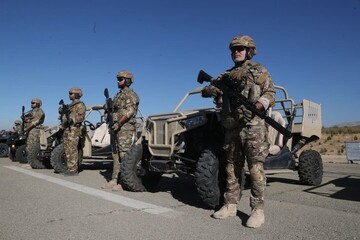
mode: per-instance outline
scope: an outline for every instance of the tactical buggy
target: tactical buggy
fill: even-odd
[[[163,114],[151,115],[146,119],[144,131],[136,143],[128,152],[126,157],[122,160],[121,165],[120,177],[123,187],[131,191],[146,191],[149,184],[155,184],[164,173],[180,172],[193,175],[199,197],[207,206],[214,208],[220,204],[225,186],[225,157],[222,147],[224,136],[224,130],[221,124],[221,118],[220,109],[216,107],[203,108],[187,110],[178,110],[189,96],[201,93],[202,87],[187,93],[172,112]],[[289,132],[285,137],[269,125],[270,154],[266,160],[264,166],[267,174],[285,170],[298,171],[300,183],[310,185],[318,185],[322,182],[323,169],[321,155],[312,149],[304,151],[298,156],[299,150],[305,145],[320,138],[322,125],[321,116],[321,105],[304,99],[300,103],[296,103],[290,98],[284,87],[276,86],[277,98],[275,106],[267,112],[266,117],[271,117],[272,121],[277,123],[276,127],[284,133]],[[240,185],[244,186],[245,174]]]
[[[62,140],[63,128],[60,124],[52,127],[43,127],[40,131],[40,142],[31,149],[27,155],[28,160],[31,166],[36,169],[53,168],[57,172],[61,173],[67,171],[66,158]],[[88,120],[83,121],[81,140],[78,147],[79,151],[79,168],[81,165],[83,158],[99,157],[102,158],[108,158],[111,154],[111,149],[109,146],[108,136],[106,136],[106,125],[103,118],[102,106],[96,105],[87,107],[86,112],[86,119],[93,117],[93,112],[97,112],[100,114],[100,118],[98,117],[95,125]]]
[[[78,146],[79,161],[78,162],[78,170],[81,170],[81,166],[84,159],[94,159],[101,160],[112,159],[112,150],[110,142],[110,135],[108,129],[108,125],[105,120],[106,116],[102,105],[95,105],[87,107],[86,112],[85,121],[83,122],[81,139]],[[53,168],[56,173],[62,173],[67,171],[67,161],[65,153],[64,146],[62,139],[63,129],[62,125],[58,125],[53,127],[47,127],[40,130],[40,144],[36,146],[29,152],[28,157],[30,163],[32,167],[38,169],[49,168]],[[137,118],[139,122],[139,126],[142,126],[143,117],[141,112],[139,109],[139,117]],[[93,124],[90,120],[91,120],[95,123]]]

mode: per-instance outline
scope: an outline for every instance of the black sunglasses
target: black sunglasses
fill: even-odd
[[[231,48],[231,52],[234,53],[237,51],[238,52],[244,51],[246,48],[242,46],[237,46],[239,47],[235,47]]]

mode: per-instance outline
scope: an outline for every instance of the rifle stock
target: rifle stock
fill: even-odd
[[[107,114],[106,122],[107,122],[109,130],[110,138],[110,142],[112,147],[112,151],[113,153],[117,153],[116,138],[116,134],[114,129],[113,128],[114,123],[113,118],[113,114],[112,110],[113,106],[113,102],[111,98],[109,97],[109,93],[107,88],[105,88],[104,93],[105,98],[106,98],[105,102],[106,106],[105,110]]]
[[[292,133],[287,129],[285,128],[273,119],[271,117],[267,116],[265,111],[261,111],[256,108],[255,104],[251,102],[245,97],[241,94],[236,94],[237,100],[242,104],[249,110],[254,114],[262,119],[264,119],[266,123],[267,123],[283,135],[288,139],[292,137]],[[213,81],[216,80],[204,71],[200,69],[198,76],[197,81],[202,84],[204,82],[208,82],[213,83],[216,87],[216,83]],[[225,93],[228,91],[223,91],[225,92],[223,93],[227,95],[230,93]]]

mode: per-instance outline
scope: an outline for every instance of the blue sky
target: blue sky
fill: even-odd
[[[185,93],[201,86],[196,81],[198,70],[203,69],[215,76],[233,66],[228,45],[233,36],[243,34],[252,35],[257,45],[257,54],[253,60],[262,64],[269,70],[275,84],[286,88],[291,98],[298,102],[304,98],[322,104],[323,126],[331,126],[338,123],[360,121],[360,103],[359,98],[360,82],[358,71],[360,67],[360,0],[302,0],[259,0],[249,1],[233,0],[209,1],[201,0],[163,1],[80,0],[31,0],[0,0],[0,54],[1,104],[0,129],[12,129],[14,120],[19,119],[23,104],[29,111],[31,98],[43,99],[43,108],[46,114],[45,125],[57,125],[58,103],[61,98],[68,102],[68,90],[72,87],[82,87],[84,94],[83,100],[87,105],[104,104],[103,89],[107,88],[113,97],[117,90],[116,73],[123,69],[132,70],[136,80],[132,86],[141,98],[140,107],[146,117],[151,114],[171,111]],[[196,107],[206,104],[211,105],[211,100],[194,96],[188,107]]]

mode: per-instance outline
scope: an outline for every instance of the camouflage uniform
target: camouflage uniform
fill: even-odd
[[[40,143],[40,129],[45,119],[45,115],[43,111],[40,107],[35,107],[25,115],[24,120],[23,120],[25,124],[25,131],[27,132],[26,145],[26,150],[28,153],[31,148],[35,145]]]
[[[211,216],[218,219],[223,219],[236,216],[237,212],[237,203],[241,197],[239,182],[239,178],[246,161],[250,172],[251,184],[251,188],[250,205],[252,210],[250,216],[246,222],[246,226],[252,228],[258,228],[265,222],[264,209],[264,192],[266,184],[266,179],[263,166],[265,159],[269,152],[269,144],[267,140],[267,128],[264,120],[254,114],[241,103],[240,97],[244,97],[254,104],[255,108],[261,111],[266,110],[275,103],[275,88],[269,73],[264,67],[257,63],[251,61],[252,57],[256,54],[256,46],[254,41],[250,36],[244,35],[240,35],[233,38],[229,45],[231,56],[235,66],[222,74],[208,86],[202,90],[202,97],[214,97],[217,101],[217,103],[222,104],[222,124],[225,129],[224,149],[226,156],[226,179],[227,181],[226,192],[224,196],[225,204]]]
[[[236,204],[240,199],[241,195],[238,181],[246,160],[249,168],[251,179],[251,190],[250,205],[252,209],[263,208],[264,197],[264,193],[266,182],[263,166],[264,161],[269,152],[269,144],[266,137],[267,129],[264,120],[255,115],[250,111],[236,101],[236,95],[229,98],[231,112],[222,112],[223,124],[225,128],[225,136],[224,147],[227,163],[226,167],[227,179],[227,189],[225,195],[225,203]],[[233,91],[237,94],[241,94],[254,103],[259,101],[266,109],[274,103],[275,89],[271,78],[267,70],[262,66],[247,59],[241,66],[234,67],[218,77],[218,81],[224,81],[226,86],[230,86]]]
[[[64,114],[62,121],[63,123],[68,122],[68,125],[64,126],[63,138],[65,154],[66,154],[68,171],[71,172],[78,172],[78,149],[83,146],[79,146],[80,142],[80,137],[82,134],[82,130],[81,125],[85,118],[86,107],[84,103],[78,99],[74,99],[70,105],[69,103],[69,121]]]
[[[116,140],[118,153],[113,154],[114,163],[113,161],[113,168],[112,179],[117,179],[120,171],[120,165],[121,159],[123,159],[127,151],[128,151],[135,141],[136,127],[136,119],[135,119],[138,108],[139,102],[139,98],[137,94],[129,87],[127,87],[118,92],[113,99],[113,104],[114,122],[120,122],[121,116],[126,116],[127,120],[116,134],[117,138]]]

